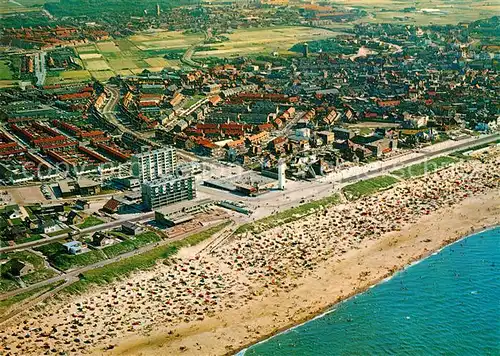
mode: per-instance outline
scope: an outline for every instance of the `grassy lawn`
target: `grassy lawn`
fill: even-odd
[[[166,259],[176,254],[179,249],[183,247],[187,247],[195,245],[203,241],[220,231],[231,222],[227,221],[199,233],[194,234],[182,240],[172,242],[172,243],[158,247],[144,253],[127,258],[110,264],[106,266],[82,273],[79,281],[65,288],[65,291],[70,294],[82,292],[92,285],[104,285],[126,276],[135,271],[147,269],[153,267],[160,260]]]
[[[44,268],[24,276],[20,278],[28,285],[34,284],[39,282],[53,277],[57,275],[57,274],[54,270],[46,268]]]
[[[334,195],[315,201],[298,206],[258,220],[253,223],[245,224],[239,227],[235,232],[235,234],[243,233],[248,231],[252,231],[256,233],[297,220],[313,213],[319,209],[322,208],[337,204],[340,200],[338,194],[334,194]]]
[[[0,79],[3,80],[9,80],[13,79],[13,75],[8,64],[8,62],[2,60],[1,62],[0,60]]]
[[[26,238],[16,240],[16,243],[17,245],[30,242],[39,240],[43,238],[41,235],[37,234],[33,234]]]
[[[136,248],[132,241],[128,240],[109,246],[105,247],[101,250],[109,257],[107,258],[112,258],[125,253],[135,250]]]
[[[6,278],[0,277],[0,293],[3,293],[17,289],[19,286],[16,282],[10,279]]]
[[[48,259],[51,265],[62,270],[67,270],[92,264],[104,260],[106,257],[102,251],[98,250],[92,250],[88,252],[76,255],[71,255],[66,252],[66,248],[60,243],[57,242],[41,246],[35,248],[35,250],[42,252]]]
[[[399,181],[395,178],[390,176],[380,176],[373,178],[369,179],[360,181],[346,186],[342,189],[345,195],[348,200],[353,200],[358,199],[364,196],[372,194],[384,189],[388,188]]]
[[[106,257],[102,251],[98,250],[91,250],[91,251],[84,253],[76,255],[65,254],[58,254],[53,256],[50,260],[53,265],[58,268],[62,270],[67,270],[79,267],[85,266],[96,263],[105,259]]]
[[[78,228],[83,229],[91,227],[100,225],[104,223],[104,221],[96,217],[92,216],[88,216],[84,221],[82,224],[77,225]]]
[[[187,109],[188,108],[195,104],[200,100],[206,97],[203,95],[195,95],[195,96],[188,98],[185,102],[183,106],[183,108]]]
[[[398,170],[391,172],[393,174],[399,177],[406,179],[413,177],[417,177],[436,171],[440,169],[451,165],[457,162],[457,159],[447,156],[442,156],[444,157],[439,157],[417,164]]]
[[[25,300],[32,297],[37,296],[50,290],[51,290],[64,283],[64,281],[58,281],[60,282],[55,282],[51,284],[33,289],[33,290],[18,294],[9,298],[0,301],[0,315],[5,314],[12,306]]]
[[[37,255],[27,251],[19,251],[17,252],[9,253],[7,256],[11,259],[17,259],[21,261],[27,262],[33,265],[35,269],[39,269],[44,267],[44,262],[43,258]]]
[[[124,237],[127,239],[122,242],[103,248],[102,251],[110,258],[115,257],[121,254],[129,252],[139,248],[163,240],[154,232],[145,232],[138,235],[134,238],[130,238],[130,237],[121,233],[117,236]]]

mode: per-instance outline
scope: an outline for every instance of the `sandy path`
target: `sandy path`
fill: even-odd
[[[200,322],[194,322],[177,325],[171,328],[165,327],[148,336],[128,337],[111,353],[140,355],[159,354],[177,354],[181,349],[185,355],[212,355],[229,354],[268,335],[319,314],[333,303],[365,289],[396,271],[449,243],[475,230],[500,223],[500,214],[499,191],[493,191],[481,196],[469,198],[456,206],[441,209],[420,219],[417,224],[410,225],[397,232],[388,233],[381,238],[364,242],[359,249],[350,250],[340,259],[331,259],[320,264],[311,272],[297,280],[297,287],[289,291],[269,291],[257,297],[241,308],[230,309]]]

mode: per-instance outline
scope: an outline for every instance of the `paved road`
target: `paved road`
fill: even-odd
[[[203,65],[191,59],[198,46],[204,44],[205,41],[212,37],[211,29],[206,32],[203,32],[205,36],[203,40],[190,46],[186,51],[182,57],[181,62],[188,65],[193,67],[198,68],[202,67]]]
[[[140,215],[132,217],[127,217],[107,223],[102,224],[95,226],[83,229],[74,230],[75,234],[71,237],[77,237],[81,235],[89,234],[94,232],[107,230],[115,228],[119,226],[126,221],[131,222],[137,222],[151,220],[154,216],[154,212],[149,212],[147,213],[141,213]],[[51,237],[22,244],[0,248],[0,252],[8,252],[30,248],[42,245],[61,240],[68,238],[68,233],[63,234]]]
[[[340,181],[343,183],[356,181],[367,177],[367,175],[372,176],[382,173],[402,168],[406,166],[411,165],[420,161],[424,160],[445,154],[449,153],[492,142],[500,138],[500,134],[496,134],[491,136],[480,138],[471,142],[470,141],[450,147],[442,148],[444,149],[432,150],[426,151],[425,149],[420,151],[421,155],[397,162],[397,163],[387,165],[371,170],[367,173],[365,173],[349,177]]]
[[[135,136],[145,140],[149,144],[154,147],[159,147],[159,144],[151,140],[144,134],[135,131],[129,128],[122,123],[116,116],[115,112],[115,108],[120,98],[120,92],[116,87],[109,85],[106,86],[107,92],[111,95],[109,100],[104,107],[101,112],[105,118],[109,120],[113,124],[122,132],[129,132]]]

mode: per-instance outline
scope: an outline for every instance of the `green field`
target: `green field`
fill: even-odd
[[[41,257],[31,252],[25,251],[17,251],[19,252],[8,253],[6,256],[10,259],[16,259],[23,262],[29,263],[34,266],[35,271],[29,274],[25,275],[21,277],[22,281],[28,285],[36,283],[55,276],[58,274],[54,271],[45,267],[44,259]],[[19,286],[14,281],[6,282],[11,279],[6,275],[6,271],[3,267],[1,271],[3,282],[4,283],[0,282],[0,285],[3,284],[9,289],[11,288],[15,289]],[[15,284],[15,288],[13,288]]]
[[[44,84],[49,85],[65,83],[69,83],[89,81],[91,80],[91,74],[86,70],[73,70],[71,71],[65,71],[61,72],[56,76],[47,76]]]
[[[200,42],[203,38],[203,34],[189,34],[179,31],[152,30],[143,32],[125,39],[115,39],[75,48],[86,70],[88,76],[100,81],[106,81],[110,78],[116,75],[131,75],[139,73],[146,69],[152,72],[160,71],[165,67],[171,67],[178,68],[180,64],[179,60],[173,59],[165,59],[163,56],[174,51],[180,51],[182,54],[191,44]],[[51,82],[56,81],[52,78]]]
[[[417,164],[398,170],[391,172],[392,174],[405,179],[421,176],[438,170],[453,164],[457,162],[457,159],[447,156],[435,158],[422,163]]]
[[[19,286],[16,282],[10,279],[6,278],[0,277],[0,293],[3,293],[17,289]]]
[[[355,200],[360,198],[364,196],[370,195],[379,191],[390,187],[399,181],[397,179],[391,176],[381,176],[361,181],[345,186],[342,190],[348,200]]]
[[[237,29],[233,33],[223,34],[230,40],[219,43],[212,43],[200,46],[194,55],[194,58],[203,57],[235,57],[253,54],[271,54],[272,52],[289,53],[289,49],[295,44],[312,40],[322,39],[336,36],[338,33],[326,29],[295,26],[284,26],[280,27]]]
[[[146,232],[136,236],[134,239],[130,238],[122,242],[103,248],[102,251],[110,258],[115,257],[121,254],[126,253],[147,245],[157,242],[161,241],[161,239],[156,233],[152,232]]]
[[[235,232],[235,234],[240,234],[249,231],[256,233],[298,220],[308,215],[312,214],[320,209],[340,203],[340,198],[338,194],[334,194],[334,195],[312,202],[300,205],[297,207],[286,210],[264,218],[251,223],[240,226]]]
[[[0,60],[0,80],[12,80],[13,78],[13,74],[9,66],[9,62],[4,60]]]
[[[76,226],[80,229],[83,229],[91,227],[100,225],[104,223],[104,221],[96,217],[91,215],[91,216],[86,217],[83,223]]]
[[[54,270],[46,268],[44,268],[39,270],[22,277],[23,282],[27,284],[28,285],[34,284],[53,277],[57,275],[57,274]]]
[[[61,270],[67,270],[96,263],[105,259],[106,257],[102,251],[98,250],[91,250],[91,251],[76,255],[71,255],[66,252],[66,248],[61,244],[57,242],[41,246],[35,248],[35,250],[42,252],[53,266]]]
[[[17,251],[19,252],[15,252],[7,254],[7,256],[11,259],[17,259],[21,261],[27,262],[33,265],[35,269],[39,269],[43,267],[44,266],[44,262],[43,258],[37,255],[27,251]]]
[[[201,232],[192,235],[182,240],[176,241],[153,249],[147,252],[124,259],[110,264],[101,268],[94,269],[82,274],[79,281],[65,288],[65,291],[70,294],[83,292],[93,285],[104,285],[124,277],[135,271],[151,268],[159,261],[169,258],[177,253],[179,249],[195,245],[207,239],[227,226],[231,222],[225,222]]]

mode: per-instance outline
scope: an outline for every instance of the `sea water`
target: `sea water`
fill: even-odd
[[[500,355],[500,226],[470,236],[444,248],[440,251],[396,274],[391,279],[379,284],[365,292],[334,306],[330,311],[319,317],[255,345],[240,353],[247,355],[487,355]]]

